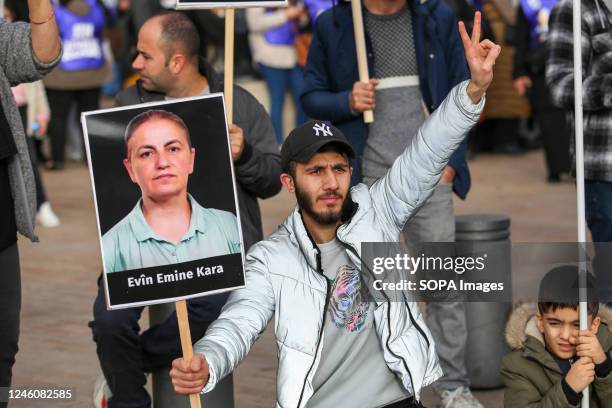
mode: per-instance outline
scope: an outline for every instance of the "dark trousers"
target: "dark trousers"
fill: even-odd
[[[557,175],[561,173],[567,173],[571,170],[570,155],[570,130],[566,120],[565,111],[560,109],[551,107],[546,109],[538,110],[534,110],[534,116],[538,124],[541,131],[546,163],[549,175]]]
[[[18,248],[16,243],[4,250],[0,250],[0,387],[10,387],[12,378],[12,369],[18,349],[19,330],[20,322],[21,294],[20,271]],[[7,392],[3,392],[0,396],[0,408],[7,408],[7,403],[1,401],[7,401]]]
[[[113,396],[108,402],[108,408],[147,408],[151,406],[151,399],[144,387],[146,383],[146,373],[157,369],[171,366],[171,361],[182,355],[177,319],[175,312],[161,324],[156,325],[141,333],[138,322],[144,307],[138,307],[110,311],[106,309],[103,284],[99,281],[99,290],[93,307],[94,319],[90,324],[97,347],[97,352],[101,367]],[[210,323],[216,319],[228,295],[220,294],[187,301],[191,334],[193,343],[202,338]]]
[[[612,303],[612,252],[610,248],[612,240],[612,182],[603,182],[586,180],[585,187],[586,221],[592,236],[593,243],[605,243],[607,244],[596,245],[595,258],[593,264],[598,283],[600,302],[608,303]]]
[[[99,108],[100,88],[95,88],[91,89],[67,91],[47,89],[47,96],[52,114],[48,131],[50,137],[52,158],[55,163],[63,164],[65,160],[65,149],[67,137],[69,115],[72,104],[76,102],[77,108],[77,120],[80,120],[80,113],[87,111],[95,110]]]

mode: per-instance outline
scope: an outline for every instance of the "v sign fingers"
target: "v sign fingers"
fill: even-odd
[[[459,22],[458,26],[471,76],[470,84],[468,86],[468,91],[471,99],[475,102],[479,101],[486,91],[493,79],[493,66],[501,51],[501,47],[486,39],[482,41],[479,40],[481,29],[481,17],[480,12],[476,12],[474,20],[474,25],[471,39],[468,35],[463,22]]]

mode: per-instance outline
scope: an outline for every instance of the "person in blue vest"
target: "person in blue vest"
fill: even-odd
[[[271,9],[257,8],[247,9],[246,15],[249,32],[249,40],[253,57],[266,83],[270,100],[270,113],[276,136],[277,142],[280,146],[284,141],[283,120],[283,110],[286,90],[291,92],[296,110],[295,122],[296,126],[306,121],[306,117],[304,113],[299,99],[303,88],[303,74],[302,69],[297,62],[297,53],[294,45],[299,28],[299,21],[305,13],[302,6],[290,6],[282,9]]]
[[[547,56],[549,48],[547,44],[549,15],[553,7],[559,0],[520,0],[517,13],[517,20],[515,31],[515,50],[513,60],[513,84],[518,94],[529,96],[534,117],[541,131],[548,173],[547,181],[552,182],[559,182],[563,174],[569,173],[571,167],[570,156],[570,130],[565,118],[565,111],[553,105],[545,77],[545,69]]]
[[[346,134],[357,155],[353,163],[352,184],[362,181],[369,186],[385,174],[398,156],[409,144],[429,114],[435,110],[453,87],[468,77],[468,71],[454,13],[446,4],[438,0],[413,1],[407,0],[363,0],[363,13],[369,71],[371,78],[368,84],[359,82],[353,21],[350,3],[344,2],[321,14],[316,23],[305,71],[305,87],[301,100],[306,113],[315,119],[328,120]],[[470,392],[465,361],[467,334],[465,303],[454,302],[432,302],[428,304],[427,323],[436,342],[444,376],[434,387],[444,408],[483,407]],[[461,199],[465,198],[470,186],[470,178],[465,155],[467,146],[464,141],[453,154],[430,198],[404,227],[403,235],[407,244],[412,247],[425,242],[455,242],[455,229],[452,195],[453,190]],[[368,125],[364,123],[362,112],[373,109],[375,121]],[[477,12],[478,28],[482,18]]]
[[[52,114],[49,125],[52,159],[51,170],[62,170],[65,163],[65,152],[71,107],[76,103],[78,116],[82,112],[98,109],[101,87],[108,80],[112,67],[107,61],[103,49],[103,34],[110,15],[101,0],[57,0],[53,3],[64,51],[61,62],[58,67],[47,76],[44,81]]]

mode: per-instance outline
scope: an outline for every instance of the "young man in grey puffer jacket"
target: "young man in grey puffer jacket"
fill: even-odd
[[[362,269],[361,242],[397,242],[404,224],[432,193],[449,159],[468,131],[478,120],[484,104],[484,94],[492,79],[492,68],[501,48],[489,41],[478,42],[477,33],[471,41],[461,25],[463,42],[472,78],[456,86],[442,104],[421,127],[410,144],[385,175],[370,187],[361,183],[349,190],[351,174],[349,159],[355,152],[339,129],[320,121],[311,121],[295,129],[285,141],[281,153],[284,172],[280,179],[288,191],[296,194],[298,205],[276,233],[252,247],[246,259],[246,287],[232,293],[218,318],[194,347],[195,357],[190,361],[180,358],[175,360],[170,374],[176,391],[181,394],[208,392],[214,388],[218,381],[237,367],[273,317],[278,348],[277,407],[322,407],[345,406],[357,408],[407,408],[420,406],[421,390],[442,375],[432,338],[412,297],[400,292],[403,301],[368,302],[363,293],[367,271]]]

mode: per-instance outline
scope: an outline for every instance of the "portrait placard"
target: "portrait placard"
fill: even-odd
[[[244,259],[242,235],[223,94],[212,94],[200,97],[143,104],[83,113],[82,121],[98,226],[107,306],[112,309],[177,301],[244,287]]]

